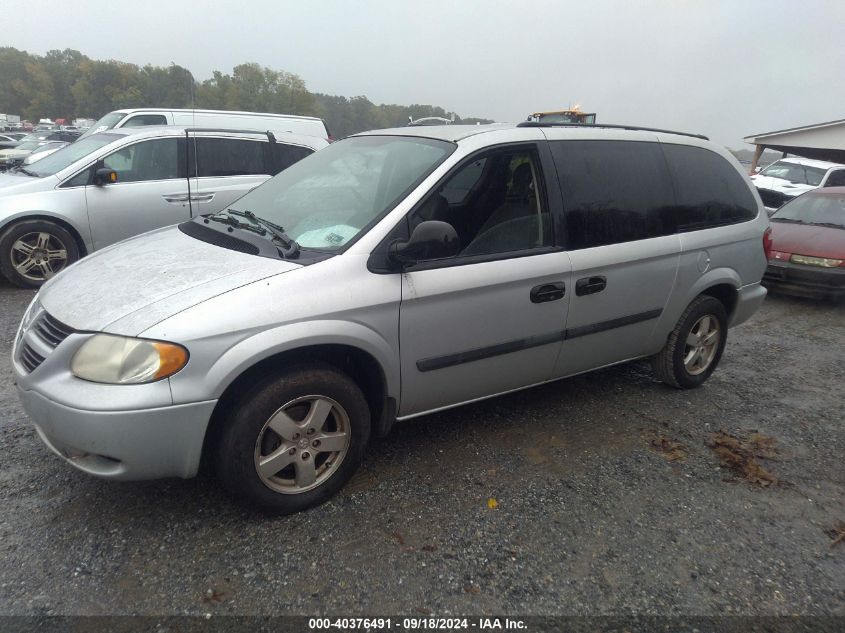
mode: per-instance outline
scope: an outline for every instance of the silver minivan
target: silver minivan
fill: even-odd
[[[83,138],[40,160],[8,174],[0,174],[0,274],[21,287],[36,287],[81,257],[123,239],[197,216],[221,211],[240,196],[298,160],[329,144],[326,140],[307,135],[174,127],[116,129]]]
[[[728,330],[750,318],[767,294],[760,282],[767,263],[768,221],[756,192],[732,155],[704,138],[652,130],[530,124],[518,125],[411,127],[352,136],[302,160],[218,213],[140,236],[91,255],[45,284],[26,312],[14,342],[13,363],[19,394],[44,443],[72,465],[90,474],[113,479],[193,477],[205,458],[235,497],[267,510],[285,513],[307,508],[330,498],[356,470],[370,437],[386,435],[392,423],[633,359],[651,357],[656,375],[676,389],[701,386],[719,364]]]

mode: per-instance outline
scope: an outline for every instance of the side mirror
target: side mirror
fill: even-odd
[[[93,181],[95,185],[100,186],[107,184],[112,184],[117,182],[118,178],[117,172],[109,168],[100,168],[95,171],[95,173]]]
[[[408,241],[397,241],[392,244],[389,251],[391,259],[402,264],[410,264],[420,261],[449,258],[459,254],[459,238],[453,226],[446,222],[430,220],[417,225]]]

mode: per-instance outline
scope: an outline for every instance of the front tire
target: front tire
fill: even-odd
[[[0,273],[13,284],[25,288],[38,288],[53,276],[79,259],[79,248],[72,234],[63,227],[53,222],[45,220],[27,220],[15,224],[5,230],[0,238]]]
[[[665,347],[651,360],[656,376],[665,383],[675,388],[688,389],[698,387],[708,379],[720,361],[726,343],[727,327],[727,315],[723,304],[713,297],[702,295],[691,302],[670,334]]]
[[[290,369],[267,379],[246,392],[231,409],[232,413],[218,439],[214,456],[217,473],[223,484],[237,499],[271,513],[290,514],[321,504],[337,493],[355,471],[360,463],[370,435],[370,411],[363,393],[349,377],[330,365],[317,365],[304,368]]]

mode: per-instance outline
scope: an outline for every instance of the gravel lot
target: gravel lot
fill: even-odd
[[[1,614],[437,614],[663,614],[708,615],[845,614],[845,542],[832,547],[836,526],[845,520],[845,386],[845,307],[774,296],[750,323],[732,331],[721,366],[704,388],[689,392],[671,390],[654,381],[645,363],[630,364],[408,422],[372,448],[360,473],[334,501],[306,513],[277,520],[251,514],[232,504],[212,479],[116,484],[93,479],[64,464],[41,444],[17,401],[7,359],[19,318],[33,294],[0,283],[0,604]],[[720,429],[722,453],[749,476],[726,469],[711,444]]]

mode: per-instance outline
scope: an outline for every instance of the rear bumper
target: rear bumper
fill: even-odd
[[[845,297],[845,267],[827,268],[782,262],[770,261],[763,279],[763,283],[772,290],[809,298],[822,298],[839,299]]]
[[[25,410],[31,418],[42,441],[54,452],[73,466],[89,474],[104,478],[119,480],[134,480],[173,477],[191,478],[198,470],[204,437],[216,400],[141,410],[115,411],[92,411],[76,409],[53,401],[32,390],[18,388],[18,394]]]
[[[736,326],[748,320],[761,306],[766,296],[767,292],[766,288],[759,283],[754,283],[742,287],[738,289],[737,302],[730,321],[730,327]]]

